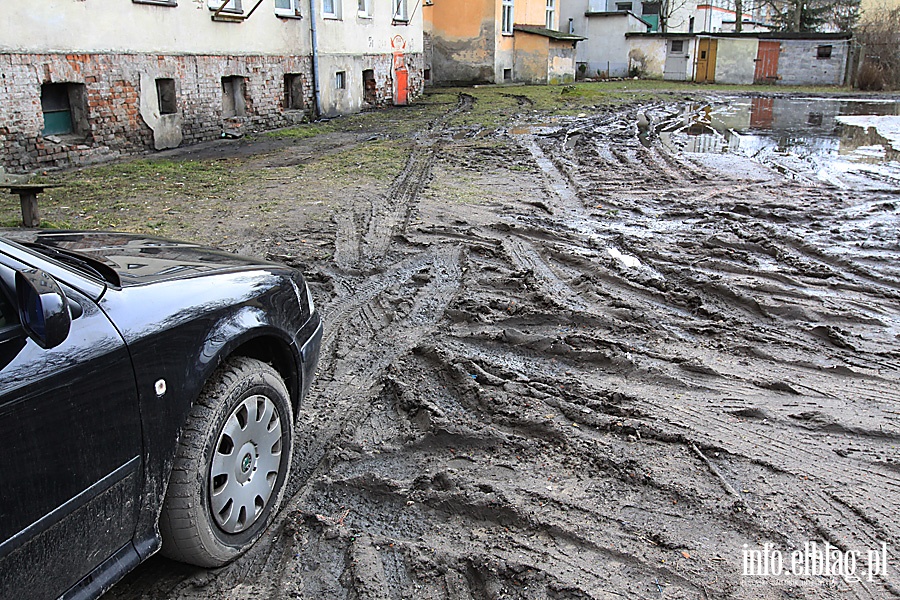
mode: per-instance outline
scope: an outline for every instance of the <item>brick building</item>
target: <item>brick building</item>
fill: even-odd
[[[68,0],[56,3],[15,3],[8,7],[0,34],[0,165],[11,173],[81,165],[238,134],[293,125],[318,115],[334,115],[358,111],[369,106],[404,103],[423,87],[422,19],[402,0],[125,0],[110,2]]]

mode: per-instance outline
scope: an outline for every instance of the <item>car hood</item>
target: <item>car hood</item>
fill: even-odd
[[[121,286],[126,287],[146,284],[162,280],[186,278],[218,271],[273,266],[265,261],[240,256],[191,243],[181,242],[137,234],[110,232],[54,231],[32,230],[6,230],[3,237],[25,245],[36,244],[82,256],[104,265],[117,276]]]

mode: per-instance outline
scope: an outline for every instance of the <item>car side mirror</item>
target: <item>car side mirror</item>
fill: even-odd
[[[38,269],[16,271],[16,290],[19,307],[19,314],[22,325],[29,337],[42,348],[49,349],[60,345],[68,336],[71,326],[71,316],[67,299],[59,285],[50,275]]]

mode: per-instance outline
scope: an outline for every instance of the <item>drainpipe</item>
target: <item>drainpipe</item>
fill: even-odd
[[[319,80],[319,61],[317,37],[317,31],[315,5],[317,0],[309,0],[311,41],[313,58],[312,71],[312,80],[314,99],[313,116],[318,117],[320,113],[321,102]]]

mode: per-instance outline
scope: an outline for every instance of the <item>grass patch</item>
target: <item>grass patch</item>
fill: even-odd
[[[332,176],[342,178],[371,178],[381,182],[393,180],[403,169],[411,153],[411,147],[394,140],[383,140],[369,142],[357,145],[346,151],[325,156],[319,162],[319,167],[328,171]]]

